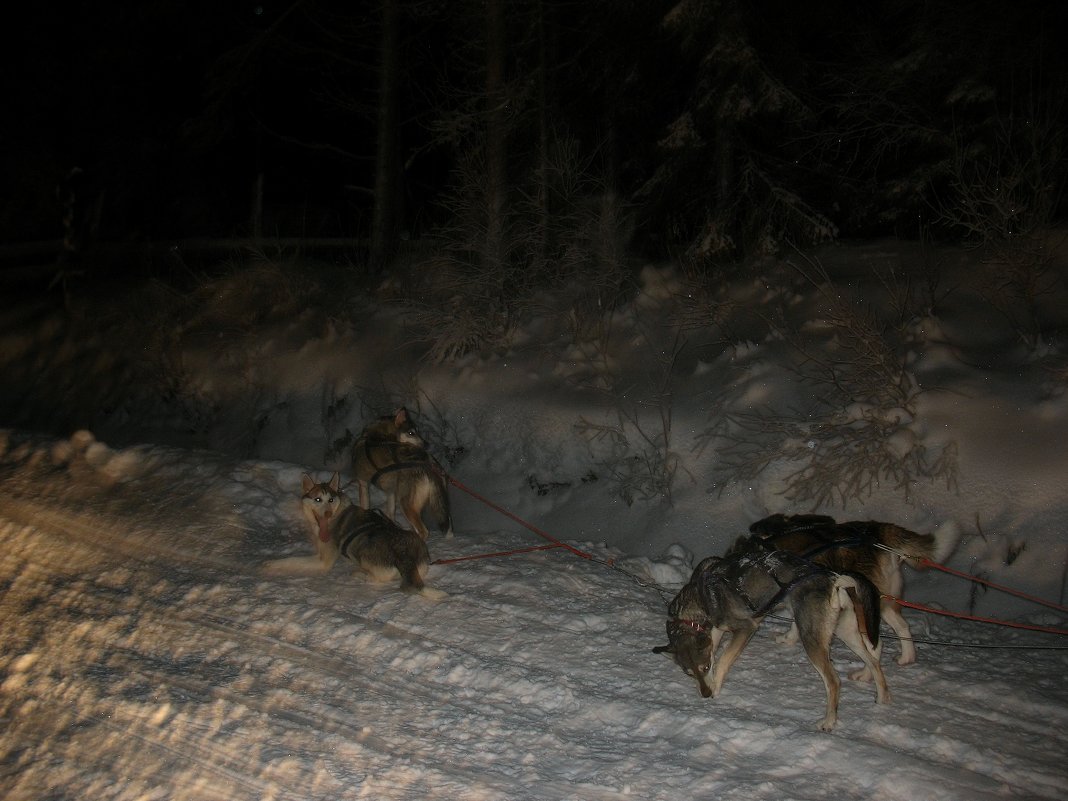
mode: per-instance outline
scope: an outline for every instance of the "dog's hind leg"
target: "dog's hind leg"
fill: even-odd
[[[429,536],[429,531],[422,519],[420,507],[413,500],[407,500],[402,505],[402,510],[404,515],[420,538],[425,542]]]
[[[804,593],[808,597],[797,597],[792,600],[796,622],[803,647],[810,661],[822,678],[826,692],[826,707],[825,716],[819,724],[819,730],[831,732],[836,724],[840,690],[840,680],[830,658],[830,646],[839,612],[834,603],[834,592],[832,588],[829,597],[822,591]]]
[[[844,610],[836,634],[843,643],[864,662],[865,666],[864,670],[850,676],[863,674],[873,677],[876,690],[876,703],[882,704],[890,702],[891,698],[884,672],[880,665],[881,646],[872,647],[870,643],[860,632],[856,625],[855,617],[849,612]]]
[[[823,680],[826,691],[826,710],[825,715],[819,725],[821,731],[832,731],[837,721],[837,713],[840,691],[840,681],[830,659],[829,650],[831,637],[828,630],[827,636],[807,637],[803,634],[801,638],[807,655]]]
[[[868,681],[873,679],[876,689],[876,703],[890,703],[890,694],[881,665],[882,644],[873,645],[871,641],[861,630],[854,599],[845,589],[838,589],[838,605],[842,606],[835,628],[835,633],[846,646],[864,662],[864,669],[850,674],[851,679]]]
[[[792,622],[788,632],[775,636],[775,641],[780,644],[795,645],[798,641],[799,635],[796,622]]]

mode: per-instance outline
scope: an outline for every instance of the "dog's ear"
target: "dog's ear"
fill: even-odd
[[[405,407],[401,407],[396,410],[394,417],[394,424],[399,427],[408,423],[408,413]]]
[[[302,490],[305,494],[309,492],[315,485],[314,480],[306,473],[302,475]]]
[[[335,472],[332,476],[330,481],[328,485],[330,489],[334,492],[338,492],[340,487],[340,476],[338,472]]]
[[[670,644],[662,646],[657,646],[652,648],[652,652],[657,654],[662,653],[666,653],[670,655],[674,655],[676,653],[675,648],[672,644],[668,643]]]

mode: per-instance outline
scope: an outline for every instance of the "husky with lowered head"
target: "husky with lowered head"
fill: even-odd
[[[359,487],[359,506],[364,509],[370,509],[369,486],[374,485],[386,494],[386,516],[393,521],[398,501],[405,517],[423,540],[427,540],[429,532],[422,518],[423,511],[428,505],[435,516],[438,527],[450,539],[453,535],[451,513],[444,471],[427,451],[425,442],[416,429],[403,406],[392,415],[383,416],[365,428],[353,447],[352,454],[353,471]]]
[[[726,556],[705,559],[669,605],[668,644],[654,648],[653,652],[670,654],[686,673],[697,679],[703,697],[718,696],[729,670],[749,642],[769,610],[784,602],[792,609],[800,638],[808,657],[826,685],[826,710],[818,728],[830,732],[836,724],[841,683],[830,657],[831,641],[836,634],[862,661],[875,682],[877,703],[888,703],[890,696],[880,663],[881,649],[878,632],[880,619],[878,592],[869,580],[858,574],[839,574],[789,553],[768,549],[756,536],[741,539]],[[715,656],[724,634],[732,635],[721,656]],[[705,679],[715,660],[711,686]]]
[[[314,575],[328,572],[340,556],[356,564],[358,568],[375,582],[386,582],[400,577],[400,589],[437,599],[445,596],[443,592],[426,587],[424,581],[430,561],[427,545],[416,533],[399,527],[376,510],[365,510],[353,504],[340,489],[340,475],[335,472],[329,482],[318,483],[306,474],[302,477],[302,510],[308,525],[308,534],[316,550],[316,556],[290,557],[271,561],[264,566],[263,572],[269,575]]]

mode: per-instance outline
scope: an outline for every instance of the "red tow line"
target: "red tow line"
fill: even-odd
[[[993,624],[1007,627],[1068,636],[1068,630],[1060,628],[1018,623],[939,609],[907,601],[888,595],[880,596],[904,607],[953,618]],[[923,568],[932,568],[1024,599],[1068,614],[1068,607],[1052,602],[1007,586],[998,584],[978,576],[953,569],[923,557],[913,557]],[[886,546],[879,545],[885,550],[910,558],[909,556]]]
[[[923,566],[937,569],[952,575],[985,585],[997,590],[1023,598],[1032,602],[1052,608],[1068,614],[1068,607],[1048,601],[1012,588],[994,583],[974,575],[955,570],[925,558],[921,558],[920,562]]]
[[[446,473],[435,464],[435,469],[443,479],[503,515],[552,543],[551,545],[501,552],[464,557],[447,560],[437,560],[432,564],[444,564],[475,559],[505,556],[533,551],[563,548],[580,557],[592,561],[593,556],[553,537],[546,532],[489,500]]]
[[[1003,626],[1053,634],[1068,636],[1068,630],[1006,621],[999,619],[982,617],[938,609],[915,603],[910,602],[888,595],[881,596],[901,606],[943,616]]]

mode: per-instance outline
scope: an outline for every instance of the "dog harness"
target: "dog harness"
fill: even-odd
[[[428,453],[424,450],[412,445],[385,440],[375,441],[364,439],[363,444],[364,453],[368,461],[376,470],[369,480],[371,484],[378,486],[378,482],[382,475],[398,470],[411,469],[431,470],[432,460]],[[394,461],[384,465],[379,465],[374,458],[372,452],[372,447],[385,447],[392,452]],[[410,459],[402,461],[396,461],[397,452],[403,447],[416,451],[422,454],[421,458],[414,460]]]
[[[760,556],[747,559],[750,555],[744,552],[735,560],[725,559],[711,566],[701,573],[701,581],[707,593],[708,589],[708,577],[715,573],[726,574],[730,568],[741,566],[744,572],[754,566],[762,569],[777,586],[778,590],[766,603],[758,604],[749,595],[737,580],[733,582],[738,593],[750,612],[755,617],[762,617],[779,604],[797,587],[818,575],[835,574],[831,570],[808,560],[807,556],[800,556],[768,548],[764,542],[758,542],[764,552]],[[776,569],[780,565],[789,567],[794,574],[788,580],[783,580]],[[742,565],[743,561],[748,561],[749,565]],[[779,565],[769,563],[778,561]]]

